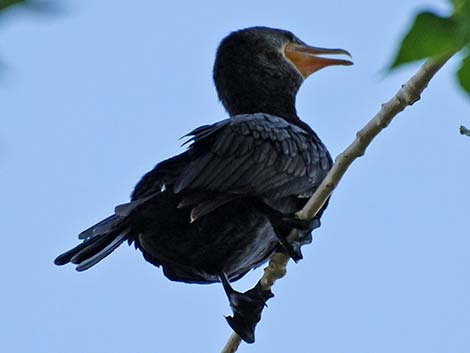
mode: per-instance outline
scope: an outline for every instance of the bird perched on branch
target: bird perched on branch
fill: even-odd
[[[297,116],[295,105],[297,91],[308,76],[321,68],[332,65],[352,65],[351,61],[322,57],[323,54],[350,54],[342,49],[327,49],[308,46],[289,31],[264,27],[253,27],[233,32],[222,41],[217,51],[213,74],[218,97],[231,117],[214,124],[202,126],[190,132],[187,151],[158,164],[139,181],[132,194],[130,202],[116,207],[114,214],[79,234],[84,242],[54,259],[57,265],[73,263],[78,271],[89,269],[126,241],[142,251],[144,258],[152,264],[161,268],[169,280],[201,284],[222,282],[234,315],[227,318],[228,324],[247,342],[254,342],[254,330],[267,300],[273,296],[270,290],[263,290],[259,283],[244,293],[234,290],[230,284],[265,262],[276,251],[285,251],[296,261],[302,258],[300,246],[311,241],[311,230],[319,226],[321,213],[310,221],[302,221],[295,216],[322,181],[333,164],[326,148],[310,126]],[[286,236],[295,229],[298,237],[293,241],[288,241]]]

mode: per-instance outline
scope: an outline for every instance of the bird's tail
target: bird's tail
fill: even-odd
[[[114,214],[84,231],[79,235],[79,239],[85,239],[82,243],[57,257],[53,262],[57,265],[64,265],[70,262],[77,265],[76,270],[83,271],[93,266],[111,253],[128,238],[130,229],[127,221],[128,217],[116,214]]]

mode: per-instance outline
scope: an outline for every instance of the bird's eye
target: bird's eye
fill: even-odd
[[[298,40],[294,34],[290,33],[289,32],[288,37],[289,41],[293,43],[298,43]]]
[[[291,39],[290,37],[290,41],[295,44],[300,45],[305,45],[305,43],[294,35],[293,34]]]
[[[296,44],[300,45],[304,44],[301,40],[294,35],[295,34],[290,33],[288,37],[290,42]]]

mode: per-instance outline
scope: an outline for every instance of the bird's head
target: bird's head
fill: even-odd
[[[247,114],[262,112],[289,118],[296,118],[295,99],[297,92],[306,77],[322,68],[333,65],[353,65],[350,60],[328,58],[321,56],[327,54],[341,54],[351,56],[345,49],[328,49],[309,46],[299,39],[293,33],[284,30],[265,27],[252,27],[233,32],[222,41],[217,51],[213,72],[214,80],[219,98],[230,115]]]

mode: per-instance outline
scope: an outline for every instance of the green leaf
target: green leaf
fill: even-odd
[[[467,44],[470,44],[470,0],[459,0],[458,4],[455,5],[454,11],[455,11],[453,16],[458,23],[461,34]]]
[[[18,4],[23,3],[26,1],[24,0],[0,0],[0,10],[3,10],[9,7]]]
[[[460,85],[464,90],[466,92],[470,94],[470,54],[468,54],[462,61],[461,65],[458,71],[457,72],[457,78]]]
[[[461,9],[466,8],[468,9],[468,6],[470,2],[467,0],[451,0],[452,4],[453,4],[454,8],[456,11],[460,11]]]
[[[58,1],[52,0],[0,0],[0,15],[3,14],[4,10],[7,10],[15,5],[19,5],[26,10],[36,13],[43,14],[57,14],[62,11],[61,7]]]
[[[430,12],[422,12],[417,15],[411,28],[403,40],[398,53],[391,67],[394,68],[402,64],[422,59],[429,57],[433,57],[456,51],[462,47],[464,43],[459,26],[456,22],[453,17],[442,17]]]

